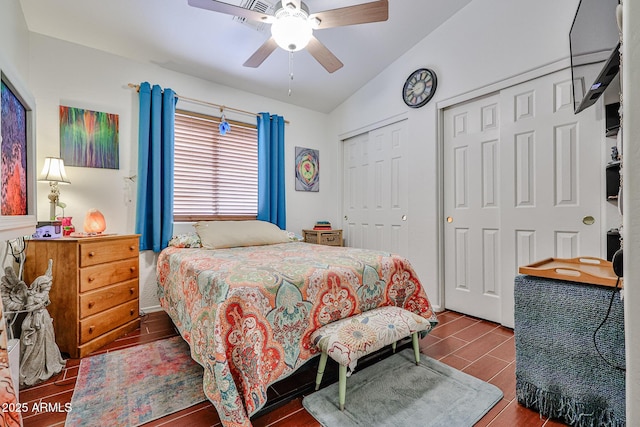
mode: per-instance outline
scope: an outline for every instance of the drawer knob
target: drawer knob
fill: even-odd
[[[89,257],[93,257],[95,256],[95,252],[93,251],[89,252],[88,255]]]
[[[128,248],[132,251],[134,251],[136,248],[136,246],[134,245],[132,245]]]
[[[88,331],[90,332],[88,333],[93,333],[93,332],[95,328],[94,326],[90,326]]]
[[[95,279],[95,277],[91,276],[88,278],[88,282],[93,282]]]
[[[134,309],[130,309],[130,315],[132,315],[133,317],[135,310]]]
[[[135,291],[136,290],[132,287],[131,289],[130,287],[130,294],[133,295]]]
[[[130,270],[131,272],[135,272],[136,271],[136,267],[132,266],[131,265]]]
[[[88,304],[88,308],[93,308],[95,304],[95,302],[94,301],[90,301]]]

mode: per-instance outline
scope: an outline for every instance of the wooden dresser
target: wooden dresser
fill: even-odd
[[[305,242],[325,245],[334,246],[343,246],[342,230],[338,229],[331,229],[329,230],[303,230],[303,236]]]
[[[111,342],[120,336],[139,328],[139,235],[114,235],[88,238],[63,238],[48,240],[29,240],[27,244],[27,255],[24,272],[25,281],[29,286],[36,277],[44,274],[47,268],[49,259],[53,259],[53,280],[50,295],[51,304],[47,308],[52,318],[57,342],[61,352],[66,352],[73,358],[80,358]]]

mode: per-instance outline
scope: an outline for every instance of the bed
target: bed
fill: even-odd
[[[224,426],[251,426],[249,417],[266,404],[268,386],[288,376],[317,354],[309,338],[314,330],[328,323],[381,306],[390,305],[400,306],[430,320],[433,329],[438,321],[426,294],[410,263],[402,257],[382,252],[351,248],[318,245],[291,241],[281,243],[220,248],[186,247],[169,246],[160,253],[157,266],[158,292],[161,305],[170,316],[183,337],[190,345],[192,357],[204,367],[203,387],[206,395],[216,408]]]

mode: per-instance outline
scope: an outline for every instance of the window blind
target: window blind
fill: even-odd
[[[257,214],[257,190],[258,186],[257,159],[257,130],[255,125],[227,120],[232,127],[224,136],[219,133],[220,118],[203,115],[178,109],[175,116],[174,213],[174,221],[194,221],[212,219],[255,219]]]

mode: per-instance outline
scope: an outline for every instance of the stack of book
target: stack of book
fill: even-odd
[[[313,229],[316,230],[332,230],[331,225],[329,221],[317,221]]]

